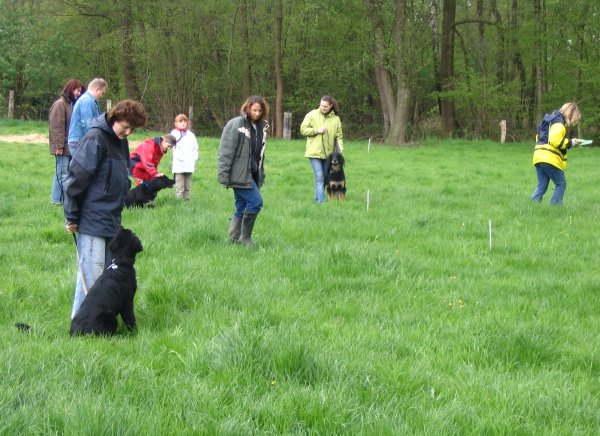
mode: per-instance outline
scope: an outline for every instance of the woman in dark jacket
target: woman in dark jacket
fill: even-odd
[[[68,139],[69,127],[73,106],[81,93],[85,91],[85,85],[79,80],[71,79],[65,85],[62,91],[60,98],[54,102],[49,111],[49,148],[50,154],[55,156],[55,173],[51,197],[51,203],[58,205],[62,205],[64,200],[64,186],[68,173],[69,162],[71,158],[68,146]]]
[[[218,182],[227,188],[233,188],[236,209],[231,220],[228,233],[228,239],[232,242],[241,243],[251,247],[253,243],[251,236],[256,218],[262,207],[263,201],[260,190],[264,180],[264,156],[266,136],[269,126],[267,122],[269,109],[267,103],[259,96],[250,96],[241,107],[241,115],[230,120],[224,128],[218,151]]]
[[[66,221],[65,227],[68,233],[77,235],[76,241],[77,245],[78,265],[77,281],[71,317],[75,316],[86,294],[113,258],[107,244],[116,233],[120,225],[124,199],[130,184],[128,177],[129,149],[127,138],[137,128],[145,125],[147,121],[145,109],[140,103],[130,100],[125,100],[114,106],[109,112],[93,120],[91,129],[80,141],[78,151],[71,161],[65,196],[64,208]]]

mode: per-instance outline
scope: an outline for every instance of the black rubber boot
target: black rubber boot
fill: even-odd
[[[253,229],[257,215],[257,213],[244,213],[244,214],[241,226],[241,232],[239,242],[249,247],[255,246],[251,237]]]
[[[228,231],[228,238],[229,242],[233,243],[237,243],[240,237],[242,222],[242,218],[235,216],[233,216],[230,222],[229,228]]]

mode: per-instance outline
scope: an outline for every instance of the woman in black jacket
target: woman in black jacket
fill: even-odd
[[[104,114],[92,121],[92,128],[80,141],[78,151],[71,161],[67,182],[64,205],[67,232],[71,234],[77,233],[78,272],[71,318],[75,316],[86,294],[113,258],[107,244],[116,233],[121,223],[121,215],[125,196],[130,184],[128,177],[129,149],[127,138],[137,128],[145,125],[147,121],[145,109],[140,103],[132,100],[124,100],[113,107],[108,114]]]

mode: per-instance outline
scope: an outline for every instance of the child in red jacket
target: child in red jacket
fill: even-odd
[[[176,140],[173,135],[168,134],[161,137],[150,138],[141,143],[130,155],[130,160],[129,173],[134,179],[136,186],[144,181],[148,181],[163,175],[163,173],[158,172],[158,166],[161,160],[168,150],[175,146]]]

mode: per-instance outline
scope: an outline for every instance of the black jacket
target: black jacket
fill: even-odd
[[[106,119],[104,114],[92,121],[92,128],[82,139],[70,165],[64,204],[65,217],[67,221],[78,224],[78,232],[89,235],[109,238],[115,235],[121,223],[121,214],[124,202],[124,197],[129,189],[130,183],[128,176],[129,152],[128,141],[119,139]]]

